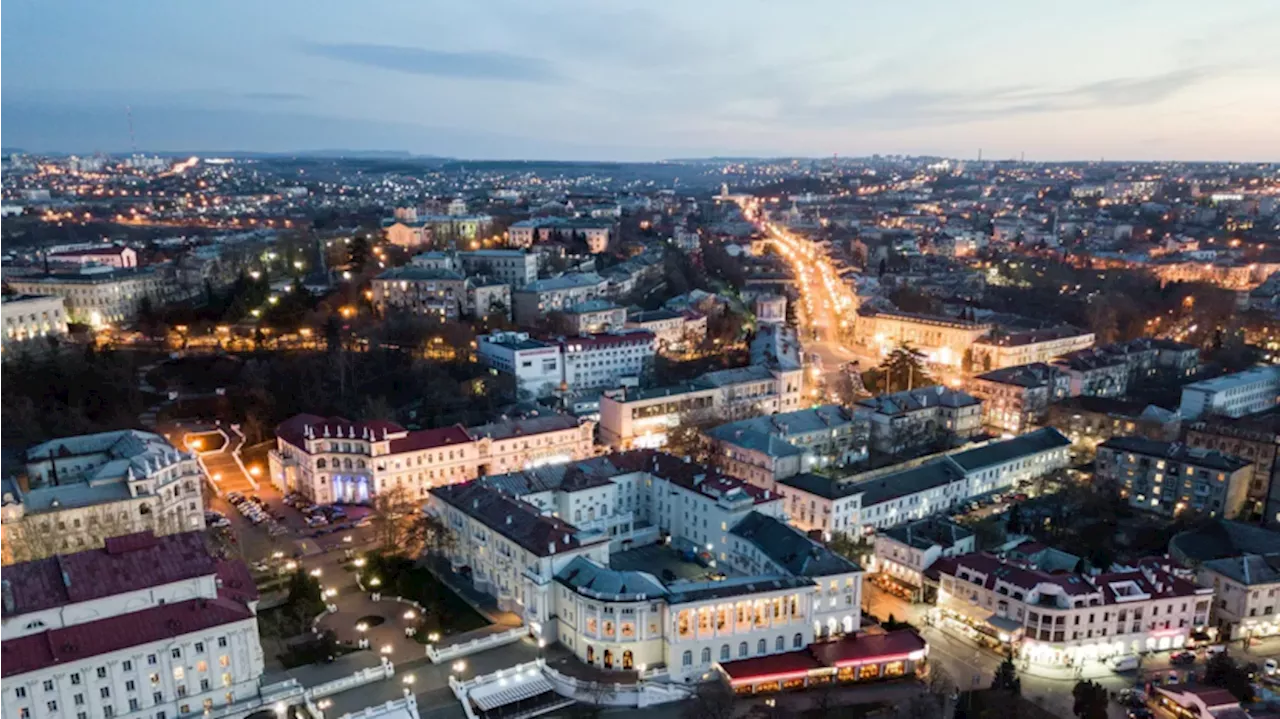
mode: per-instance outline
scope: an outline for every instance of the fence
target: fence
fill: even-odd
[[[426,646],[426,656],[431,662],[436,664],[456,658],[466,656],[483,651],[517,642],[529,633],[528,627],[521,626],[502,632],[439,648],[430,644]]]
[[[582,680],[562,673],[546,665],[545,660],[540,659],[462,681],[451,675],[449,679],[450,688],[461,703],[469,719],[476,719],[469,705],[468,694],[477,687],[530,671],[539,671],[551,684],[556,693],[576,701],[595,705],[644,708],[650,706],[688,699],[693,693],[696,687],[669,683],[663,680],[666,675],[665,670],[657,669],[642,672],[635,683],[613,683]]]
[[[355,672],[354,674],[314,686],[306,690],[305,695],[306,700],[313,700],[329,696],[371,683],[391,678],[394,674],[394,665],[385,658],[381,658],[380,665]]]

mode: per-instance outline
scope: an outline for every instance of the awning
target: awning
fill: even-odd
[[[1003,617],[997,614],[992,614],[985,619],[986,623],[999,630],[1012,634],[1023,629],[1023,624],[1019,621]]]
[[[470,699],[483,711],[487,712],[502,706],[538,696],[545,693],[554,691],[553,686],[541,673],[527,672],[512,677],[493,681],[475,688],[469,694]]]

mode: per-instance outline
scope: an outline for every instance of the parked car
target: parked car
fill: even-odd
[[[309,527],[317,527],[327,525],[328,521],[322,514],[314,514],[306,520]]]
[[[1273,658],[1264,660],[1263,667],[1264,674],[1268,676],[1272,676],[1277,674],[1278,668],[1277,660]]]
[[[1140,663],[1138,657],[1134,655],[1126,655],[1124,656],[1114,657],[1107,663],[1113,672],[1125,672],[1137,670]]]
[[[1144,706],[1142,707],[1135,707],[1130,709],[1127,715],[1129,719],[1151,719],[1153,716],[1152,710]]]
[[[1194,663],[1196,659],[1195,655],[1191,652],[1187,651],[1181,651],[1171,655],[1169,660],[1171,664],[1176,666],[1189,665]]]

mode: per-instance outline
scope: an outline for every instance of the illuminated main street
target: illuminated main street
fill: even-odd
[[[838,272],[834,263],[819,244],[790,232],[786,228],[767,220],[757,219],[756,224],[790,266],[800,298],[796,308],[796,318],[806,350],[821,357],[823,372],[838,372],[846,362],[858,361],[863,368],[877,364],[880,358],[850,346],[844,339],[851,329],[858,303],[853,287]],[[756,217],[756,207],[743,207],[744,213],[748,218]]]

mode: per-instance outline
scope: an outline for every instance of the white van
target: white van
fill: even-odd
[[[1205,650],[1206,652],[1206,656],[1214,656],[1226,652],[1227,648],[1225,644],[1208,645]]]
[[[1108,664],[1112,671],[1119,672],[1136,671],[1139,667],[1139,658],[1134,655],[1117,656],[1109,660]]]

